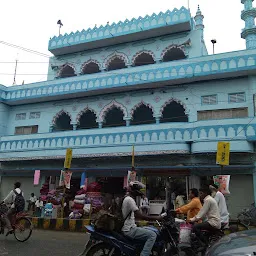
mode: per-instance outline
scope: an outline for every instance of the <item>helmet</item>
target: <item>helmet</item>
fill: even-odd
[[[130,191],[136,193],[137,196],[142,196],[143,194],[140,190],[146,187],[145,186],[143,183],[142,183],[138,181],[133,181],[129,183],[129,187]]]

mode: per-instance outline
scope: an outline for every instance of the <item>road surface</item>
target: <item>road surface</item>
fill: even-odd
[[[62,256],[78,256],[83,250],[84,244],[86,240],[86,235],[83,233],[59,232],[53,231],[44,231],[34,230],[32,235],[30,239],[25,243],[21,243],[16,241],[13,235],[6,237],[2,235],[0,237],[0,256]]]

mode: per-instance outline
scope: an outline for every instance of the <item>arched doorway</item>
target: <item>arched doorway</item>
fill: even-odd
[[[70,65],[65,65],[62,69],[59,75],[60,78],[64,78],[76,76],[75,71]]]
[[[103,127],[114,127],[125,126],[126,124],[125,120],[123,120],[124,116],[124,114],[122,110],[121,109],[114,106],[107,112],[105,116],[105,120],[103,124]]]
[[[69,115],[67,113],[63,112],[60,116],[59,115],[55,121],[54,128],[53,126],[53,131],[64,131],[73,130],[73,126],[71,124],[71,119]]]
[[[150,54],[146,52],[143,52],[137,56],[134,61],[134,66],[140,66],[145,65],[154,64],[155,62],[151,54]]]
[[[96,115],[93,111],[89,110],[86,110],[80,117],[77,127],[77,129],[91,129],[98,128],[98,125],[96,121]]]
[[[170,49],[166,51],[163,57],[163,62],[166,62],[178,60],[185,59],[186,57],[184,53],[180,48],[176,47],[171,47]]]
[[[188,117],[185,113],[185,111],[184,107],[180,104],[174,101],[169,102],[164,108],[162,113],[162,117],[160,121],[161,123],[172,122],[188,122]]]
[[[136,108],[133,113],[131,121],[131,125],[137,125],[148,124],[152,124],[156,122],[154,116],[153,118],[153,113],[152,109],[144,104],[142,104]]]
[[[100,71],[99,65],[97,63],[93,62],[90,62],[88,63],[84,66],[82,70],[82,74],[88,74],[99,73]]]
[[[112,58],[107,67],[108,72],[109,71],[121,69],[126,68],[126,66],[125,61],[118,56],[117,56],[113,58]]]

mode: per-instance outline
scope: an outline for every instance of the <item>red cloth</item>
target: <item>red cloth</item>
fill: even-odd
[[[86,194],[86,190],[82,189],[80,190],[75,194],[77,195]]]
[[[95,182],[94,182],[90,184],[89,183],[87,190],[87,192],[100,192],[101,188],[101,185],[99,183]]]
[[[74,203],[73,209],[83,209],[84,205],[80,204],[78,204]]]

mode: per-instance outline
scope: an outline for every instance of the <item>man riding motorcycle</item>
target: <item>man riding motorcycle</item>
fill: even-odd
[[[218,234],[216,233],[220,232],[221,226],[221,221],[218,206],[216,200],[212,197],[211,196],[211,191],[208,187],[204,187],[199,190],[200,197],[204,202],[204,204],[202,208],[197,215],[193,218],[188,221],[192,222],[196,222],[200,220],[202,220],[206,217],[207,219],[208,220],[198,224],[194,224],[193,231],[197,236],[204,244],[204,246],[207,242],[202,232],[202,230],[206,230],[213,234]]]
[[[155,232],[150,230],[138,227],[135,222],[135,217],[144,220],[149,221],[162,220],[162,217],[160,216],[153,217],[142,214],[137,206],[135,201],[137,196],[141,196],[143,194],[140,190],[144,186],[141,182],[130,182],[127,192],[126,196],[123,201],[122,208],[122,213],[125,220],[124,225],[122,229],[123,234],[128,237],[132,239],[138,240],[145,241],[143,249],[140,255],[143,256],[149,256],[156,240],[157,236]]]

